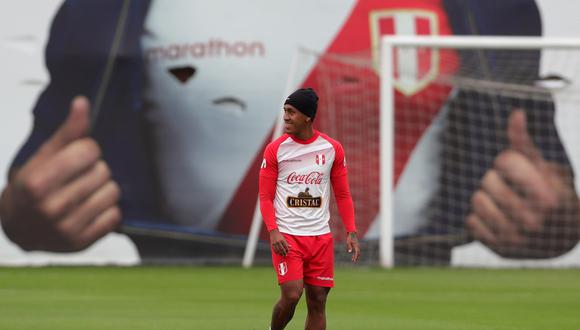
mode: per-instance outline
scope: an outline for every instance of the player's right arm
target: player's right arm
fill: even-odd
[[[259,187],[260,209],[264,222],[269,233],[270,243],[276,253],[284,256],[289,252],[289,247],[284,237],[279,231],[276,222],[274,200],[276,191],[278,172],[278,167],[276,153],[272,144],[269,144],[266,148],[260,171],[259,182]]]
[[[121,215],[117,203],[120,193],[119,187],[111,178],[111,173],[105,162],[101,160],[101,151],[96,141],[88,136],[90,128],[90,112],[88,100],[83,97],[77,97],[72,102],[68,116],[65,121],[49,139],[20,167],[12,169],[9,180],[0,197],[0,217],[2,226],[8,238],[25,250],[39,250],[59,252],[77,251],[85,248],[119,226]]]

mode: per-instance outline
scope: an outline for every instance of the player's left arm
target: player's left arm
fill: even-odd
[[[347,251],[352,254],[352,262],[357,261],[360,255],[360,249],[357,234],[354,218],[354,207],[348,184],[348,178],[346,174],[338,176],[331,177],[331,180],[335,197],[340,215],[347,232],[346,243]]]
[[[350,191],[348,181],[347,168],[343,150],[341,145],[339,143],[336,147],[336,153],[330,177],[339,212],[347,233],[346,243],[347,251],[352,254],[352,260],[353,262],[357,261],[360,255],[360,248],[358,240],[355,222],[354,205]]]

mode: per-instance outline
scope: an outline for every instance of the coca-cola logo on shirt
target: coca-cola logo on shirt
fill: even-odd
[[[321,184],[322,182],[323,177],[323,173],[314,171],[316,172],[311,172],[307,174],[298,174],[295,172],[290,173],[287,178],[287,183],[290,184],[295,184],[293,183],[302,184]]]

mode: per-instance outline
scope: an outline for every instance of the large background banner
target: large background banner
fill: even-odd
[[[61,12],[50,36],[49,28],[63,0],[0,2],[0,187],[4,187],[9,166],[31,132],[34,106],[42,117],[58,117],[67,111],[48,91],[39,103],[40,93],[52,82],[45,65],[45,48],[50,37],[54,46],[50,55],[62,56],[78,64],[86,57],[87,66],[71,64],[70,70],[93,70],[104,74],[81,80],[90,87],[81,87],[98,110],[94,135],[101,142],[113,174],[124,189],[124,234],[112,233],[83,252],[67,254],[23,251],[0,232],[0,265],[38,265],[54,263],[138,264],[142,258],[160,258],[174,250],[150,251],[172,239],[182,242],[181,250],[191,249],[191,238],[197,239],[207,250],[222,242],[240,251],[248,231],[256,203],[258,171],[264,146],[270,141],[287,89],[287,79],[290,74],[295,87],[308,86],[318,90],[321,98],[318,128],[343,142],[350,163],[351,184],[360,234],[366,241],[376,241],[378,233],[378,183],[377,148],[378,110],[377,41],[382,34],[433,35],[475,34],[471,26],[461,23],[469,14],[474,15],[480,33],[580,37],[580,25],[572,2],[563,0],[499,1],[497,10],[506,14],[487,19],[488,7],[473,2],[428,0],[398,1],[277,1],[257,0],[252,2],[153,0],[148,6],[133,0],[126,22],[116,20],[123,15],[104,5],[90,13],[92,18],[113,24],[127,23],[119,48],[112,54],[110,48],[100,49],[98,44],[114,44],[118,30],[101,31],[87,25],[71,31],[72,24],[83,24],[82,15],[88,15],[77,2]],[[426,163],[420,151],[430,149],[429,135],[436,131],[451,89],[434,87],[426,76],[410,81],[397,81],[398,105],[421,94],[442,94],[441,98],[425,107],[429,115],[415,124],[408,141],[397,146],[396,159],[397,202],[395,232],[398,238],[427,234],[466,236],[462,211],[448,211],[461,222],[450,232],[431,224],[422,211],[431,201],[427,193],[437,194],[435,175],[423,181],[439,164]],[[580,174],[580,137],[574,127],[580,127],[579,109],[559,100],[557,93],[554,97],[556,125],[564,154],[552,158],[562,158]],[[514,264],[491,251],[484,244],[466,239],[470,244],[449,247],[451,264],[472,266],[485,265],[509,266]],[[142,140],[132,138],[122,127],[124,120],[137,113],[147,129],[147,163],[113,159],[119,155],[141,157]],[[579,247],[553,258],[519,262],[525,266],[580,265]],[[544,58],[536,63],[538,74],[560,74],[574,82],[580,79],[553,64]],[[345,75],[344,64],[327,64],[335,54],[362,64],[360,68]],[[455,73],[460,67],[457,63],[436,68],[439,73]],[[339,220],[330,223],[337,236],[343,235]],[[21,158],[27,158],[36,141],[29,142]],[[109,73],[105,63],[113,57],[117,66]],[[69,65],[55,61],[53,75]],[[53,78],[53,86],[75,85],[74,80],[63,83]],[[91,47],[72,37],[89,36]],[[297,55],[298,48],[307,49],[310,55]],[[539,20],[534,20],[534,11],[529,8],[540,10]],[[349,122],[357,123],[358,127],[347,128]],[[441,56],[460,58],[456,53]],[[149,234],[161,240],[147,240]],[[238,251],[225,257],[239,257]],[[121,149],[120,138],[128,149]]]
[[[47,41],[50,24],[62,0],[41,1],[28,0],[12,3],[0,2],[0,70],[3,74],[0,83],[1,106],[0,115],[0,185],[5,186],[8,168],[16,152],[20,148],[31,128],[32,122],[31,111],[42,89],[47,85],[49,78],[44,62],[44,48]],[[0,263],[4,265],[41,265],[49,263],[64,263],[69,264],[82,263],[106,264],[112,262],[122,264],[135,264],[140,260],[136,250],[128,239],[118,234],[111,234],[86,251],[73,254],[57,254],[42,252],[34,252],[26,253],[8,240],[0,230]]]

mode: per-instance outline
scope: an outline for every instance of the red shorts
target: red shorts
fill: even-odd
[[[325,287],[334,287],[334,246],[332,233],[315,236],[298,236],[282,233],[290,247],[289,253],[285,257],[275,253],[271,246],[273,264],[277,274],[279,284],[289,281],[303,279],[306,284]]]

